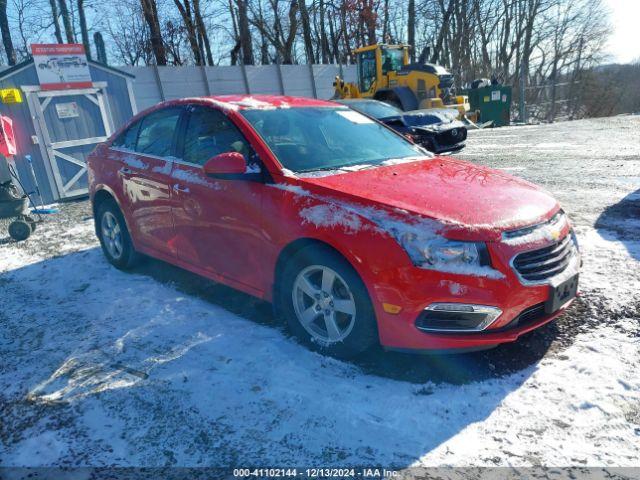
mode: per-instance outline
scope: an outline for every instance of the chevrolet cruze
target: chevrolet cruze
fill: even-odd
[[[221,96],[164,102],[136,116],[88,157],[90,189],[97,233],[107,260],[120,269],[133,266],[141,254],[155,257],[273,303],[294,334],[307,346],[338,356],[351,356],[379,343],[387,349],[460,351],[487,348],[513,340],[559,316],[577,294],[580,257],[571,225],[556,200],[535,185],[502,172],[450,158],[434,156],[379,123],[344,106],[320,100],[270,96]]]

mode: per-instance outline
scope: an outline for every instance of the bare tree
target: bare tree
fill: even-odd
[[[416,48],[415,37],[415,0],[408,0],[408,21],[407,25],[408,35],[408,42],[410,46],[410,57],[412,62],[416,61],[415,60],[415,52]]]
[[[248,9],[247,0],[236,0],[238,21],[238,34],[241,47],[243,63],[250,65],[254,63],[253,49],[251,33],[249,26]]]
[[[7,60],[9,65],[15,65],[17,62],[16,53],[14,48],[7,16],[7,0],[0,0],[0,27],[3,43],[4,49],[7,56]]]
[[[107,22],[107,29],[112,42],[116,46],[117,60],[126,65],[131,65],[150,64],[153,58],[153,54],[150,47],[149,34],[149,30],[143,15],[141,4],[136,0],[126,0],[116,5],[115,11],[116,18],[127,18],[127,25],[109,18]]]
[[[156,60],[156,64],[162,66],[167,64],[167,58],[158,16],[158,12],[156,0],[141,0],[141,4],[143,15],[149,30],[149,39],[152,51]]]
[[[69,9],[66,0],[58,0],[60,8],[60,13],[62,17],[66,38],[66,43],[75,43],[75,32],[73,26]]]
[[[194,18],[193,19],[192,8],[190,0],[183,0],[183,3],[179,0],[174,0],[174,2],[179,11],[183,21],[188,41],[190,45],[196,65],[200,65],[203,64],[203,56],[198,41],[198,34]]]
[[[312,41],[309,13],[306,4],[306,0],[299,0],[298,3],[300,14],[303,32],[303,36],[307,62],[311,64],[316,62],[315,58],[313,40]]]
[[[204,48],[206,55],[207,62],[210,66],[214,65],[213,57],[210,43],[206,26],[203,19],[200,6],[200,0],[193,0],[193,6],[197,30],[199,35],[202,40]]]
[[[57,0],[49,0],[51,11],[53,24],[54,28],[54,32],[57,43],[62,44],[63,42],[62,34],[59,21],[59,15],[58,11]]]
[[[84,5],[84,0],[77,0],[77,5],[81,36],[87,58],[91,60],[91,48],[90,44],[85,12]]]

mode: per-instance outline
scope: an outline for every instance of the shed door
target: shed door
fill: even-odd
[[[98,143],[105,141],[112,133],[113,127],[103,90],[99,88],[87,88],[87,89],[56,91],[38,91],[30,92],[30,105],[35,111],[40,142],[45,146],[50,166],[60,198],[67,198],[85,194],[88,192],[86,158]]]

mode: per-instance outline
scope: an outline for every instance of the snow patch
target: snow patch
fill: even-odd
[[[339,225],[346,227],[347,232],[354,233],[361,229],[362,223],[358,215],[336,205],[326,204],[321,204],[315,206],[302,209],[299,214],[303,219],[303,223],[310,223],[318,227],[334,227]]]
[[[307,190],[299,186],[295,185],[280,183],[276,184],[268,184],[270,187],[289,192],[294,193],[297,195],[308,197],[312,194]]]
[[[554,242],[558,240],[558,233],[564,229],[567,225],[569,223],[565,214],[560,214],[557,218],[550,222],[539,225],[535,225],[524,228],[532,230],[530,232],[520,236],[510,237],[507,235],[503,235],[503,243],[514,246],[540,242],[545,241]]]
[[[245,173],[261,173],[262,170],[261,169],[259,164],[255,163],[251,164],[247,164],[245,171]]]
[[[171,161],[167,161],[161,166],[156,166],[151,169],[152,172],[158,173],[163,175],[167,175],[171,174],[172,166],[172,165]]]
[[[446,287],[452,295],[457,296],[465,295],[468,291],[468,288],[466,286],[451,280],[441,280],[439,284],[442,287]]]
[[[258,99],[250,96],[238,101],[228,102],[230,103],[239,106],[254,109],[273,109],[277,108],[272,104]]]
[[[182,100],[197,102],[202,102],[207,103],[220,109],[224,111],[238,111],[240,107],[232,102],[226,102],[218,100],[213,98],[207,97],[187,97]]]
[[[149,168],[149,165],[133,155],[126,155],[122,160],[125,164],[133,168],[139,169],[141,170],[145,170]]]
[[[219,190],[223,188],[219,183],[210,181],[195,173],[187,170],[177,169],[172,172],[171,176],[176,179],[191,183],[192,184],[204,186],[211,188],[215,190]]]

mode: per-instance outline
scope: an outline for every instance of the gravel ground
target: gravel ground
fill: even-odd
[[[152,259],[131,273],[115,272],[101,257],[93,231],[89,204],[85,200],[62,204],[60,214],[46,219],[30,240],[19,244],[0,239],[0,333],[0,464],[19,466],[60,465],[226,466],[308,464],[318,465],[381,464],[402,467],[413,465],[637,465],[640,439],[639,349],[640,287],[640,116],[630,116],[538,126],[516,127],[470,132],[467,148],[457,157],[498,168],[540,184],[557,197],[575,224],[585,260],[580,297],[563,317],[513,343],[486,352],[445,356],[420,356],[374,351],[350,363],[324,358],[297,345],[272,315],[270,305]]]

